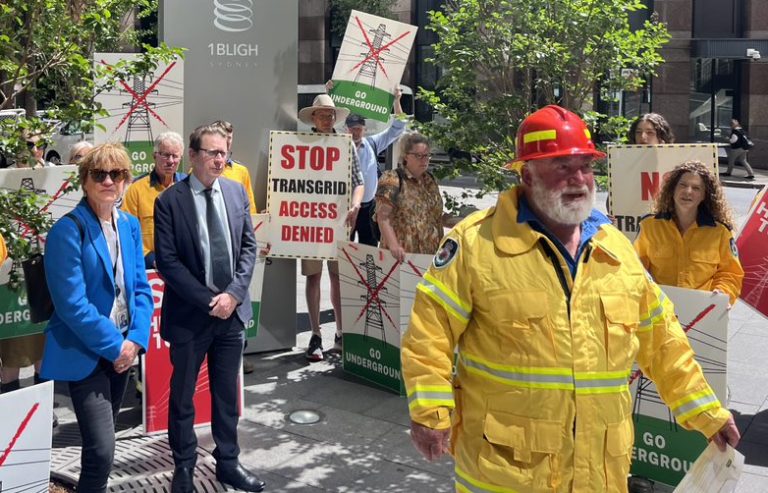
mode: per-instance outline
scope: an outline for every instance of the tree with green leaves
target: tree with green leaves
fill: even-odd
[[[504,189],[507,179],[500,167],[514,158],[516,129],[526,115],[547,104],[558,104],[577,112],[592,124],[600,123],[617,131],[625,122],[611,121],[595,111],[596,96],[608,99],[621,90],[638,90],[663,62],[659,50],[670,39],[666,27],[652,17],[639,29],[630,29],[628,14],[646,8],[641,0],[446,0],[443,10],[429,12],[429,28],[438,35],[433,62],[443,69],[443,74],[435,91],[422,90],[419,96],[436,109],[437,118],[422,129],[441,147],[462,149],[472,155],[472,159],[459,159],[451,172],[471,171],[479,177],[486,191]]]
[[[132,28],[134,20],[157,10],[157,0],[4,0],[0,5],[0,109],[12,108],[18,99],[24,99],[25,117],[0,121],[0,153],[10,160],[27,161],[30,152],[25,143],[24,135],[41,135],[43,144],[50,137],[56,120],[86,123],[86,129],[98,117],[108,114],[95,100],[96,94],[111,89],[120,80],[154,71],[159,63],[168,63],[181,56],[182,51],[162,45],[158,48],[144,45],[140,56],[135,61],[125,61],[109,67],[93,63],[93,53],[100,51],[111,52],[132,51],[142,33]],[[19,222],[34,229],[35,234],[45,234],[51,224],[35,220],[33,212],[36,201],[22,192],[6,192],[0,199],[0,231],[6,238],[10,258],[21,260],[34,252],[35,246],[27,236],[14,236]],[[45,118],[36,117],[35,111],[39,100],[45,100],[47,109]]]
[[[351,11],[355,10],[367,13],[373,15],[386,18],[393,18],[392,7],[393,2],[390,0],[331,0],[331,32],[336,36],[341,39],[344,35],[347,26]]]

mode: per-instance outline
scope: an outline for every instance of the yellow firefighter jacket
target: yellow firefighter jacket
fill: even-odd
[[[671,215],[659,215],[647,217],[641,221],[640,233],[635,242],[635,247],[643,264],[657,283],[667,285],[707,291],[718,289],[730,296],[730,304],[735,303],[741,291],[744,272],[739,261],[734,239],[731,231],[724,224],[718,223],[708,214],[700,213],[696,222],[682,236]]]
[[[161,192],[167,188],[163,185],[158,176],[154,171],[137,177],[127,189],[123,198],[121,209],[133,215],[139,219],[142,233],[143,252],[145,260],[145,268],[154,270],[154,202]],[[173,178],[173,184],[187,177],[184,173],[176,172]]]
[[[667,298],[646,274],[629,241],[611,225],[602,225],[581,255],[575,280],[558,250],[547,237],[518,220],[519,187],[501,194],[496,207],[471,215],[448,234],[418,288],[409,327],[402,342],[402,366],[412,420],[435,429],[451,428],[451,448],[455,458],[456,490],[463,492],[499,493],[578,492],[625,492],[633,442],[632,409],[628,381],[634,360],[657,387],[682,427],[698,430],[708,437],[716,433],[729,417],[705,379]],[[456,374],[452,374],[455,347],[458,351]]]

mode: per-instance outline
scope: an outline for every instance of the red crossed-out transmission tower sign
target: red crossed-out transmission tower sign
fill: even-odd
[[[418,27],[352,10],[332,78],[334,85],[330,93],[336,105],[349,108],[353,112],[368,118],[386,122],[390,119],[394,92],[400,81],[416,35]]]
[[[404,262],[400,263],[394,259],[389,251],[365,245],[343,241],[338,243],[342,306],[343,334],[343,364],[346,371],[398,393],[404,393],[404,388],[400,374],[400,344],[403,328],[407,327],[416,287],[431,261],[432,255],[407,254]]]
[[[115,141],[123,143],[129,151],[135,174],[147,173],[153,168],[153,141],[161,133],[167,131],[183,132],[183,60],[177,60],[166,64],[161,64],[154,70],[146,73],[134,74],[120,80],[110,90],[97,93],[94,100],[110,113],[96,121],[104,127],[96,127],[94,131],[94,140],[96,144]],[[110,72],[121,62],[137,60],[138,54],[122,53],[95,53],[94,63]]]
[[[745,272],[745,276],[740,297],[743,301],[768,318],[768,187],[764,187],[759,193],[754,201],[743,227],[736,241],[736,246],[742,266]]]

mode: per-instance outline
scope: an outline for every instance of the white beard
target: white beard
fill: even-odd
[[[546,189],[542,183],[534,173],[532,173],[532,184],[531,189],[533,201],[538,209],[552,221],[559,224],[570,225],[577,225],[582,223],[589,217],[594,206],[596,195],[593,187],[591,190],[585,185],[581,187],[569,187],[561,191],[553,191]],[[565,194],[576,194],[581,193],[587,194],[585,198],[581,200],[564,203],[562,196]]]

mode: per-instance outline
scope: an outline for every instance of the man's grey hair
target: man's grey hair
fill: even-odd
[[[160,146],[164,143],[169,143],[174,144],[180,147],[182,152],[184,151],[184,141],[182,137],[179,133],[171,131],[161,132],[155,139],[154,142],[154,151],[158,153]]]

